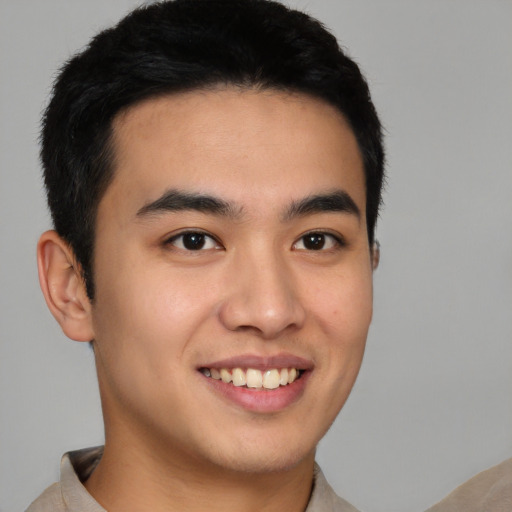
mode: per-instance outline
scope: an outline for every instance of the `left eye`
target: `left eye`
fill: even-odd
[[[293,248],[297,250],[318,251],[332,249],[343,245],[340,239],[331,234],[319,232],[311,232],[304,235],[294,244]]]
[[[197,251],[220,248],[218,243],[213,237],[202,232],[186,232],[178,235],[174,236],[167,241],[167,243],[179,249],[190,251]]]

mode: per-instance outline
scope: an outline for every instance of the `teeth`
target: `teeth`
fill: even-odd
[[[246,374],[247,376],[247,387],[252,388],[259,388],[263,387],[263,380],[261,371],[253,369],[248,369]]]
[[[220,371],[220,375],[223,382],[228,383],[230,383],[232,379],[231,376],[231,375],[227,369],[221,369]]]
[[[232,373],[232,380],[234,385],[238,387],[246,385],[246,376],[243,370],[239,368],[235,368]]]
[[[279,387],[280,383],[280,375],[278,370],[277,369],[273,369],[265,372],[263,378],[263,387],[267,389],[275,389]]]
[[[231,383],[235,386],[240,387],[244,386],[255,389],[268,389],[270,390],[293,383],[299,376],[301,372],[294,368],[270,369],[263,372],[257,369],[249,368],[245,371],[241,368],[236,368],[229,370],[226,368],[219,369],[215,368],[201,368],[201,372],[206,376],[217,380],[221,380],[225,383]]]

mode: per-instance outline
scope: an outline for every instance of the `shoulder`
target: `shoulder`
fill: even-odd
[[[316,465],[315,467],[313,491],[307,508],[305,512],[359,512],[355,507],[345,500],[339,497],[328,483],[320,468]]]
[[[483,510],[491,510],[494,512],[510,512],[512,509],[512,457],[500,464],[478,474],[457,488],[443,500],[430,508],[427,512],[456,512],[462,510],[469,512],[479,512]]]
[[[28,508],[25,512],[105,512],[103,508],[97,503],[82,484],[90,475],[101,458],[103,451],[103,447],[95,447],[66,453],[61,459],[60,476],[60,481],[47,488]]]
[[[65,504],[62,495],[60,483],[55,483],[49,487],[27,508],[26,512],[60,512],[66,510]]]

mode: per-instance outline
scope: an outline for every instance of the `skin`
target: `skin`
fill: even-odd
[[[95,301],[89,302],[70,249],[53,231],[43,234],[38,249],[42,288],[50,308],[68,336],[81,342],[93,339],[105,424],[105,455],[85,487],[109,512],[142,510],[276,510],[304,511],[311,489],[315,448],[346,401],[359,370],[372,313],[372,258],[366,230],[364,170],[355,137],[340,113],[326,103],[301,94],[230,89],[192,92],[146,100],[117,116],[114,123],[115,177],[99,204],[94,259]],[[312,365],[302,394],[286,407],[269,413],[249,410],[219,395],[197,368],[209,362],[247,354],[270,357],[284,352],[306,359]],[[193,211],[158,211],[142,215],[139,211],[171,189],[192,194],[206,194],[232,204],[231,215]],[[289,217],[285,215],[294,201],[343,189],[359,208],[359,213],[319,211]],[[209,234],[203,250],[186,250],[179,235],[190,230]],[[304,234],[327,232],[321,250],[307,249]]]

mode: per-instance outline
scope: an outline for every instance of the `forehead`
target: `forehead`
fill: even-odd
[[[251,198],[247,193],[250,189],[263,195],[251,199],[261,205],[267,200],[272,203],[314,193],[321,189],[343,188],[347,190],[364,212],[365,199],[363,166],[355,136],[340,112],[325,102],[303,94],[269,90],[244,90],[228,88],[220,90],[187,92],[149,99],[122,112],[114,121],[114,148],[115,160],[114,179],[106,195],[114,195],[121,201],[131,200],[139,204],[158,197],[167,188],[212,193],[234,202],[247,203]]]

